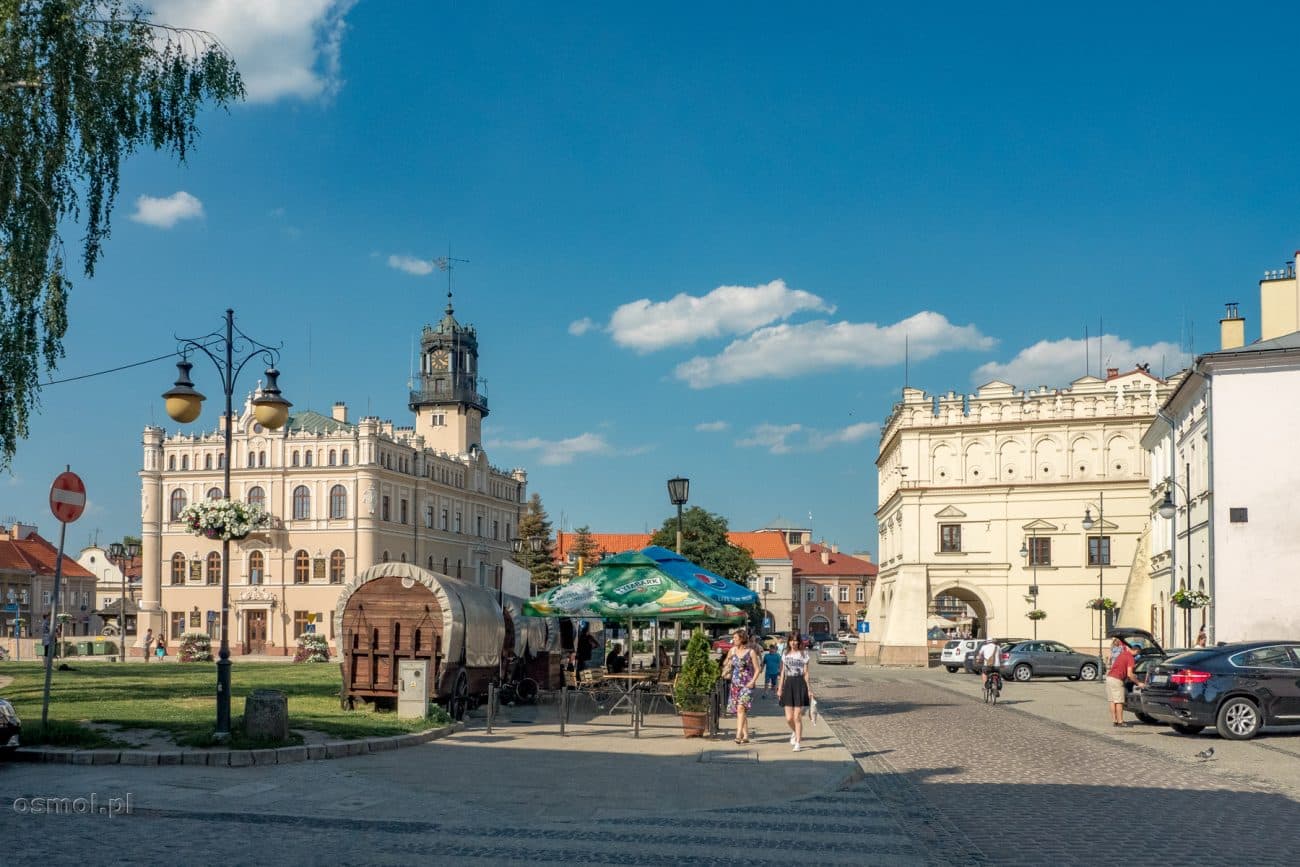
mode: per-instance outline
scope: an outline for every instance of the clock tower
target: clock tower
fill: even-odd
[[[466,454],[475,446],[481,446],[481,421],[488,413],[486,383],[478,378],[478,350],[476,332],[473,326],[459,324],[454,316],[450,290],[444,315],[437,325],[425,325],[421,338],[419,375],[412,381],[409,406],[415,416],[415,430],[430,448],[452,454]]]

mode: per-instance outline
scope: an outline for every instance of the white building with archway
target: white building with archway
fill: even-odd
[[[1144,558],[1136,558],[1151,520],[1148,459],[1140,439],[1177,380],[1163,381],[1141,367],[1126,373],[1111,368],[1104,379],[1086,375],[1063,389],[1018,390],[1006,382],[990,382],[971,394],[932,395],[907,387],[883,429],[878,459],[879,572],[868,609],[872,640],[868,648],[884,664],[927,664],[927,620],[940,596],[954,598],[967,607],[972,635],[1032,638],[1036,624],[1026,616],[1036,608],[1047,615],[1037,623],[1038,636],[1093,650],[1116,611],[1103,615],[1087,607],[1092,599],[1139,598],[1143,617],[1150,617]],[[1094,526],[1084,530],[1085,513]]]

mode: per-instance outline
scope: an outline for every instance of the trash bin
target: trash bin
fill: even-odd
[[[87,656],[91,655],[91,642],[76,642],[76,655],[81,656]]]

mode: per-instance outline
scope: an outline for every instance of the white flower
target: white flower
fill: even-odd
[[[247,504],[241,501],[226,499],[197,501],[185,507],[179,515],[180,520],[188,524],[193,534],[210,538],[227,540],[243,537],[269,523],[269,516],[260,506]]]

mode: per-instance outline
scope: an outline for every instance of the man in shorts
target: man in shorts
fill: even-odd
[[[1139,683],[1134,673],[1134,655],[1130,647],[1117,635],[1112,641],[1112,649],[1113,661],[1107,673],[1105,684],[1113,725],[1117,727],[1124,727],[1125,687],[1126,680]]]
[[[990,671],[996,670],[999,645],[991,638],[987,638],[977,652],[975,663],[980,672],[982,685],[986,682]]]

